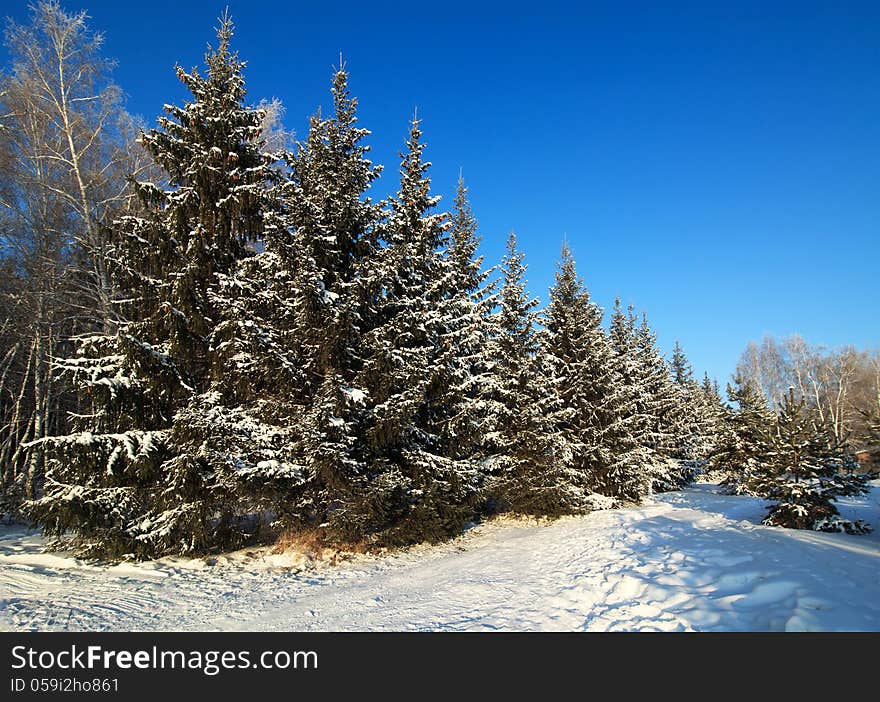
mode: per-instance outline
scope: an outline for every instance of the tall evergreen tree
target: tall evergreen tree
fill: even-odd
[[[672,455],[681,464],[678,473],[680,485],[672,485],[673,489],[693,480],[697,474],[705,471],[710,453],[714,450],[718,437],[718,419],[717,412],[720,408],[720,401],[713,404],[702,386],[695,381],[692,368],[680,344],[676,340],[670,364],[671,373],[677,401],[677,407],[673,413],[674,451]]]
[[[492,390],[495,410],[491,430],[487,438],[492,457],[494,492],[503,508],[535,516],[556,516],[584,511],[590,507],[585,500],[584,485],[590,478],[574,464],[571,449],[561,428],[569,422],[574,410],[562,405],[562,391],[557,384],[561,377],[549,367],[552,361],[540,351],[538,330],[537,299],[530,298],[526,291],[524,255],[518,251],[515,233],[510,233],[507,244],[507,252],[501,263],[502,277],[498,312],[494,315],[495,331],[488,351],[494,377]]]
[[[706,372],[700,384],[698,397],[696,403],[699,409],[697,417],[698,421],[700,441],[699,446],[699,455],[701,463],[701,470],[705,473],[711,473],[713,457],[722,445],[726,431],[725,418],[727,414],[727,409],[720,394],[717,381],[713,381]]]
[[[389,544],[439,539],[457,531],[474,515],[479,476],[468,460],[458,461],[446,453],[439,421],[447,414],[449,358],[446,354],[449,317],[444,313],[453,291],[449,287],[454,280],[450,258],[446,256],[448,215],[432,212],[440,198],[431,195],[419,120],[414,119],[402,158],[400,186],[381,229],[385,245],[371,274],[376,282],[369,329],[364,338],[364,364],[356,380],[368,399],[365,435],[367,458],[366,479],[338,515],[331,515],[331,524],[348,534],[368,535]]]
[[[705,372],[701,383],[701,389],[706,400],[710,402],[719,404],[723,402],[720,392],[717,380],[712,380],[707,372]]]
[[[651,470],[656,457],[649,445],[648,428],[650,419],[645,409],[648,403],[647,390],[643,384],[643,371],[634,316],[631,305],[624,313],[619,297],[615,302],[609,325],[609,339],[612,349],[617,391],[615,407],[621,422],[621,436],[625,448],[619,454],[626,459],[618,461],[604,477],[604,494],[634,502],[639,502],[650,493],[652,485]]]
[[[266,187],[271,178],[270,159],[260,150],[259,133],[262,115],[244,104],[243,64],[231,50],[232,24],[227,15],[218,29],[218,46],[206,55],[207,72],[176,70],[179,78],[194,97],[183,108],[169,105],[157,128],[141,136],[141,144],[166,175],[169,188],[153,182],[136,183],[143,212],[115,221],[108,240],[106,265],[116,292],[114,302],[124,320],[115,334],[96,334],[80,340],[80,354],[61,363],[63,371],[82,390],[83,410],[76,420],[78,432],[43,442],[49,464],[45,496],[31,505],[32,515],[48,532],[60,535],[74,529],[79,550],[92,555],[147,557],[170,552],[184,553],[237,543],[255,529],[247,520],[255,508],[245,483],[273,451],[277,436],[275,432],[257,432],[260,441],[246,445],[255,435],[227,416],[223,395],[214,388],[212,337],[221,314],[210,294],[219,276],[229,274],[262,232]],[[214,429],[228,419],[233,426],[219,436]]]
[[[309,380],[309,390],[313,395],[322,383],[326,369],[339,369],[349,373],[353,364],[364,294],[358,281],[364,267],[373,266],[378,250],[377,224],[381,217],[381,203],[376,203],[365,194],[381,173],[381,167],[373,165],[367,157],[371,148],[362,141],[371,133],[357,124],[357,99],[350,95],[348,74],[343,63],[334,74],[332,86],[333,116],[324,119],[319,112],[312,118],[307,142],[300,144],[294,163],[291,187],[286,194],[291,241],[278,242],[279,251],[296,260],[299,318],[296,322],[296,341],[304,350],[304,358]]]
[[[479,461],[483,456],[483,427],[491,415],[491,407],[488,400],[491,383],[491,374],[485,350],[491,338],[490,313],[497,300],[493,284],[487,282],[490,274],[482,270],[482,257],[477,255],[479,240],[476,218],[472,214],[464,181],[460,175],[448,235],[444,287],[439,312],[442,316],[442,355],[441,374],[437,380],[438,398],[434,420],[445,454],[458,460]]]
[[[643,441],[651,456],[649,467],[652,473],[652,489],[658,492],[679,489],[694,479],[694,466],[690,461],[682,460],[681,446],[683,436],[690,432],[683,398],[671,379],[668,365],[657,347],[656,336],[647,321],[647,317],[643,313],[641,322],[636,330],[637,384],[641,391],[639,408],[644,419]]]
[[[294,274],[294,311],[287,326],[286,344],[296,356],[304,378],[295,393],[300,408],[298,450],[309,472],[310,486],[299,516],[301,524],[327,524],[331,538],[343,533],[357,537],[362,532],[349,520],[346,506],[363,488],[369,472],[365,421],[367,390],[359,378],[365,355],[364,335],[373,323],[373,299],[380,294],[381,284],[374,273],[380,257],[378,226],[382,207],[366,194],[382,170],[368,159],[370,148],[364,141],[371,132],[357,125],[357,99],[350,95],[348,72],[341,63],[332,80],[333,115],[325,119],[319,112],[311,119],[309,133],[292,162],[292,177],[283,194],[287,224],[268,245]]]
[[[561,261],[545,315],[542,351],[547,357],[548,370],[554,374],[552,387],[557,389],[561,406],[568,411],[558,414],[557,430],[561,431],[568,446],[566,456],[579,481],[574,486],[584,491],[584,504],[608,505],[610,501],[598,499],[592,493],[605,487],[604,480],[621,463],[625,464],[633,458],[629,455],[637,447],[619,405],[619,390],[611,348],[602,325],[603,312],[590,296],[576,272],[574,260],[567,245],[563,245]]]
[[[673,352],[670,364],[673,379],[679,387],[685,387],[694,382],[692,367],[685,354],[678,340],[676,340],[674,346]]]
[[[756,384],[738,373],[726,389],[731,406],[727,408],[721,440],[709,463],[726,491],[736,494],[750,493],[753,483],[753,476],[766,458],[766,429],[773,424],[774,416],[767,404],[766,397]]]

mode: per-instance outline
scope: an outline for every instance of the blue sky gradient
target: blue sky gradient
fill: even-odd
[[[280,97],[287,110],[285,124],[304,136],[308,115],[329,99],[329,80],[341,50],[352,74],[351,87],[360,100],[361,125],[372,130],[373,159],[386,167],[376,197],[395,191],[398,156],[415,106],[423,123],[435,189],[449,207],[459,169],[463,170],[480,226],[487,265],[499,261],[508,231],[515,230],[526,253],[531,291],[545,301],[563,237],[568,239],[583,277],[598,303],[609,310],[616,295],[647,312],[665,352],[679,339],[699,374],[705,370],[725,383],[748,340],[800,332],[812,344],[877,346],[880,341],[877,307],[880,195],[880,3],[824,2],[648,3],[537,3],[245,2],[228,2],[237,28],[235,46],[245,61],[250,99]],[[69,0],[66,9],[88,9],[92,27],[106,33],[106,54],[119,62],[114,77],[128,95],[128,108],[152,126],[164,103],[186,98],[173,72],[174,64],[199,65],[225,2],[157,0],[138,5],[102,0]],[[2,14],[27,19],[26,2],[5,3]]]

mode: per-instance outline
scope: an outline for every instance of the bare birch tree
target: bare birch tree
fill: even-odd
[[[41,455],[21,451],[21,444],[47,436],[64,418],[64,393],[53,377],[52,363],[65,339],[74,333],[111,326],[115,318],[109,282],[102,265],[102,223],[126,207],[130,193],[127,176],[141,168],[140,148],[134,147],[135,124],[122,107],[122,91],[109,79],[111,64],[101,55],[102,37],[89,29],[85,12],[68,13],[54,0],[45,0],[33,6],[30,24],[7,23],[4,42],[12,61],[0,80],[0,257],[12,276],[2,290],[8,315],[0,349],[0,459],[3,469],[3,494],[31,497],[39,487]]]
[[[880,351],[858,350],[851,345],[829,350],[822,346],[809,345],[800,335],[792,335],[780,341],[769,335],[759,344],[750,341],[737,366],[740,374],[758,384],[763,390],[771,406],[778,406],[790,388],[816,412],[819,420],[831,427],[835,438],[839,443],[849,442],[857,447],[867,444],[871,447],[880,442],[880,437],[870,431],[871,422],[875,427],[880,416]]]

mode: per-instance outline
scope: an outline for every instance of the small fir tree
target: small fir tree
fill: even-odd
[[[839,497],[859,495],[867,492],[867,476],[853,471],[853,459],[839,442],[831,426],[808,408],[804,399],[795,395],[793,387],[785,396],[779,408],[775,422],[768,428],[765,459],[750,480],[751,492],[777,502],[770,508],[764,524],[792,528],[858,534],[870,532],[870,526],[860,520],[854,522],[841,517],[834,503]]]

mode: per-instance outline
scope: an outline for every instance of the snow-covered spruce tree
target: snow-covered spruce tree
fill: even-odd
[[[492,454],[488,464],[491,468],[491,494],[501,508],[533,516],[556,516],[589,510],[584,487],[586,480],[585,473],[573,465],[571,452],[562,428],[574,413],[572,408],[563,407],[561,389],[555,385],[562,377],[551,369],[552,358],[540,352],[536,307],[539,301],[528,297],[526,290],[524,255],[518,251],[515,234],[511,233],[507,243],[507,253],[501,263],[502,277],[498,310],[493,316],[493,337],[487,351],[493,374],[489,399],[493,408],[492,420],[486,438],[487,448]]]
[[[685,414],[684,399],[671,379],[669,366],[657,347],[656,336],[643,313],[641,322],[636,330],[637,384],[641,391],[639,407],[645,422],[643,440],[645,447],[651,451],[652,460],[648,463],[652,474],[652,490],[660,492],[678,489],[693,481],[695,468],[689,461],[681,460],[681,447],[684,435],[690,432]]]
[[[611,316],[608,337],[611,346],[615,380],[613,384],[614,398],[609,400],[609,404],[618,420],[617,443],[614,452],[617,458],[601,478],[600,493],[632,502],[639,502],[651,492],[653,468],[656,461],[655,453],[649,446],[648,430],[649,418],[644,411],[647,401],[634,318],[631,305],[624,313],[618,297]]]
[[[721,396],[717,380],[713,381],[705,372],[700,387],[697,402],[699,409],[698,417],[700,441],[698,445],[702,472],[714,480],[714,474],[713,457],[723,444],[728,430],[725,420],[728,411]]]
[[[767,432],[766,453],[765,459],[751,477],[752,492],[775,501],[763,523],[773,526],[855,534],[869,532],[871,527],[860,520],[854,522],[841,518],[834,503],[838,497],[858,495],[867,492],[867,476],[853,471],[854,461],[838,441],[831,426],[822,420],[818,413],[808,408],[804,399],[796,396],[793,387],[785,396],[777,412],[776,420]]]
[[[231,465],[237,474],[241,494],[250,496],[250,508],[239,511],[260,516],[265,537],[272,536],[301,517],[310,476],[297,449],[303,412],[302,395],[305,377],[298,346],[289,343],[296,310],[295,264],[279,254],[277,241],[286,237],[283,195],[290,171],[276,164],[267,181],[262,218],[259,253],[250,251],[227,272],[218,272],[207,292],[217,320],[208,338],[212,366],[210,388],[175,417],[175,429],[189,449],[182,453],[200,453],[202,464],[217,466],[219,474]],[[290,159],[289,154],[264,150],[270,159]]]
[[[350,94],[348,73],[341,62],[332,79],[333,115],[313,115],[306,141],[299,144],[293,161],[291,179],[284,189],[286,225],[266,241],[268,250],[279,257],[284,269],[293,271],[294,311],[286,325],[286,345],[298,360],[304,380],[294,393],[294,401],[303,409],[298,416],[298,452],[309,473],[309,485],[292,527],[327,524],[330,537],[359,538],[363,532],[347,506],[365,492],[369,471],[364,421],[367,393],[358,377],[362,369],[364,351],[363,336],[373,322],[373,299],[382,291],[377,276],[379,249],[377,225],[381,218],[381,206],[365,195],[382,170],[367,158],[370,148],[364,141],[370,131],[358,126],[357,99]]]
[[[63,371],[82,393],[82,410],[75,420],[79,432],[49,439],[41,447],[49,460],[45,496],[30,505],[32,517],[48,532],[60,536],[70,531],[81,554],[117,557],[150,557],[166,553],[189,553],[238,543],[254,530],[248,518],[263,506],[248,485],[268,466],[273,473],[286,470],[274,461],[283,433],[230,414],[224,394],[215,388],[215,333],[221,314],[212,301],[211,289],[248,254],[247,245],[261,235],[271,158],[260,152],[260,112],[244,106],[243,64],[229,48],[233,24],[224,16],[218,31],[219,45],[206,55],[207,75],[177,69],[178,76],[194,98],[183,107],[165,106],[169,116],[158,119],[160,127],[142,135],[141,144],[166,175],[168,187],[147,181],[135,184],[143,211],[113,223],[104,253],[115,291],[114,304],[122,320],[114,333],[80,339],[79,355],[59,363]]]
[[[714,398],[716,402],[722,405],[724,404],[720,389],[720,386],[717,379],[710,379],[708,373],[704,373],[703,383],[702,383],[705,394]]]
[[[443,357],[437,384],[438,393],[434,423],[442,444],[444,454],[457,460],[480,461],[486,457],[483,448],[484,429],[492,414],[490,395],[492,374],[486,352],[492,333],[490,314],[497,301],[494,283],[487,281],[491,273],[482,270],[483,259],[477,253],[480,239],[477,233],[477,222],[472,213],[464,180],[460,174],[448,234],[443,297],[438,311],[442,316],[442,341]]]
[[[714,427],[714,434],[719,434],[719,426],[722,421],[725,405],[720,392],[718,381],[711,379],[708,373],[704,372],[703,378],[700,384],[700,388],[702,396],[702,400],[707,409],[707,426]]]
[[[710,467],[714,476],[718,478],[725,492],[735,494],[754,494],[753,476],[767,456],[766,437],[768,428],[774,424],[774,414],[768,407],[765,395],[755,383],[738,373],[727,389],[729,403],[724,416],[718,446],[710,458]]]
[[[560,405],[568,411],[556,414],[559,421],[555,429],[562,433],[568,449],[565,456],[578,482],[571,488],[583,490],[584,504],[596,507],[613,505],[612,499],[593,493],[602,487],[603,478],[615,469],[616,463],[632,459],[628,455],[636,446],[616,405],[618,392],[611,347],[602,325],[603,311],[592,299],[577,274],[573,257],[568,247],[564,244],[554,286],[550,289],[550,301],[544,315],[544,329],[541,334],[542,352],[546,357],[547,368],[554,376],[551,385],[558,392]]]
[[[670,369],[674,382],[680,387],[686,387],[694,382],[693,369],[678,340],[676,340],[674,346],[673,353],[670,362]]]
[[[672,456],[680,462],[681,468],[677,475],[688,483],[705,470],[709,453],[714,447],[714,430],[710,422],[710,409],[702,388],[694,379],[692,368],[679,342],[676,340],[670,362],[670,369],[678,405],[673,414],[674,451]]]
[[[365,471],[354,490],[328,516],[329,532],[348,538],[366,538],[390,545],[438,539],[457,533],[474,516],[480,478],[469,459],[459,460],[447,454],[439,424],[454,410],[449,391],[450,361],[446,336],[451,333],[449,307],[454,279],[450,258],[443,253],[447,242],[448,215],[431,212],[440,198],[431,195],[419,120],[413,120],[400,169],[400,191],[392,198],[381,232],[385,244],[376,260],[376,269],[364,272],[364,279],[374,281],[371,308],[363,313],[369,327],[363,338],[364,365],[354,381],[365,397],[364,433]]]

